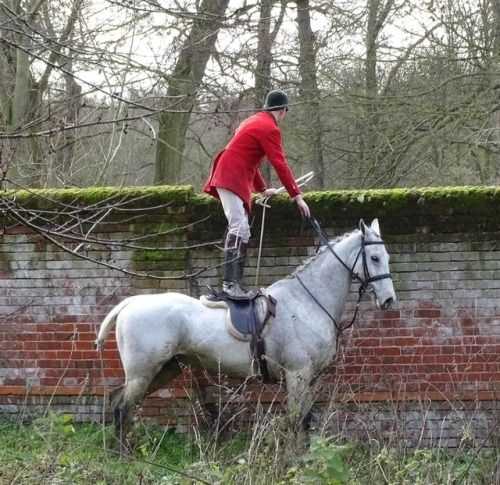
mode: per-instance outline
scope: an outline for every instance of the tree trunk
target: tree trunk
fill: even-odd
[[[260,12],[258,30],[257,63],[255,74],[255,108],[258,110],[262,108],[266,93],[272,88],[271,81],[272,44],[271,39],[271,16],[273,0],[262,0],[260,3]],[[262,173],[267,182],[271,183],[271,172],[269,163],[265,163],[262,168]]]
[[[66,111],[64,119],[64,125],[77,125],[81,106],[81,98],[82,88],[75,80],[72,74],[73,69],[72,64],[72,58],[69,58],[65,66],[66,70],[64,74],[65,86],[65,95],[66,99],[65,104]],[[60,172],[62,180],[71,180],[72,164],[75,151],[76,138],[76,134],[75,130],[67,130],[62,133],[62,138],[56,153],[56,170]]]
[[[195,103],[196,95],[202,81],[207,63],[214,48],[220,26],[221,19],[226,10],[229,0],[203,0],[196,18],[193,22],[190,33],[180,52],[178,60],[170,79],[167,94],[168,104],[166,108],[177,112],[165,112],[160,115],[155,164],[155,184],[169,183],[174,184],[179,182],[180,178],[185,139],[191,112]]]
[[[360,166],[360,176],[369,179],[363,175],[372,172],[377,165],[377,94],[378,90],[377,75],[377,40],[378,34],[377,23],[377,19],[379,0],[368,0],[368,13],[366,34],[365,41],[366,50],[365,69],[365,90],[366,102],[365,117],[366,121],[365,132],[365,136],[361,135],[362,142],[362,162]]]
[[[301,82],[300,86],[302,97],[304,101],[305,121],[305,125],[307,132],[308,154],[312,162],[312,166],[315,172],[315,186],[320,189],[324,188],[325,180],[323,154],[323,150],[322,133],[323,129],[320,110],[320,93],[317,83],[316,54],[314,34],[311,27],[310,7],[309,0],[297,0],[297,19],[299,35],[300,52],[299,67],[301,78]]]
[[[377,170],[379,163],[379,152],[378,147],[379,131],[378,97],[377,62],[378,38],[380,33],[394,4],[394,0],[386,0],[385,3],[381,0],[367,0],[367,23],[365,41],[366,56],[365,59],[365,89],[366,103],[365,114],[366,124],[365,133],[360,134],[362,158],[360,168],[360,178],[369,185],[370,174]]]
[[[274,0],[262,0],[260,3],[260,9],[258,29],[257,63],[255,75],[255,106],[257,110],[262,108],[266,94],[272,87],[271,73],[272,55],[272,48],[277,35],[281,27],[286,9],[286,0],[282,0],[280,12],[275,22],[273,29],[271,31],[271,25],[272,9],[274,4]],[[266,162],[262,169],[263,176],[270,185],[272,177],[271,165]]]
[[[490,65],[490,86],[493,94],[492,105],[497,107],[494,112],[493,110],[491,122],[493,147],[496,153],[500,153],[500,110],[498,107],[500,104],[500,76],[497,74],[500,68],[500,0],[493,0],[494,26],[494,37],[492,61]],[[495,172],[495,180],[497,178],[498,170],[499,157],[497,154],[494,165],[496,169]],[[498,183],[497,179],[494,183]]]

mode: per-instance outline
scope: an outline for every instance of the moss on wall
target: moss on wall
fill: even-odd
[[[4,252],[0,252],[0,272],[9,273],[11,272],[10,261],[9,257],[8,259],[8,254]],[[1,238],[0,236],[0,240],[1,242]]]
[[[180,244],[184,245],[186,241],[186,232],[182,225],[174,222],[163,222],[159,223],[149,222],[130,225],[130,232],[135,235],[146,236],[151,236],[134,243],[138,245],[152,249],[133,249],[132,260],[134,270],[139,271],[143,271],[151,269],[160,269],[163,271],[171,271],[184,269],[188,256],[188,250],[184,249],[168,249]]]
[[[1,192],[0,198],[9,198],[14,197],[18,203],[34,209],[54,206],[59,203],[79,205],[91,205],[111,199],[115,201],[120,200],[134,201],[126,207],[140,207],[158,205],[169,203],[176,205],[185,205],[193,195],[193,186],[148,186],[146,187],[128,187],[124,188],[114,187],[99,187],[56,189],[39,189]]]
[[[304,195],[314,216],[326,225],[345,224],[353,226],[359,218],[370,219],[375,217],[384,218],[384,227],[395,234],[409,232],[417,225],[445,227],[447,231],[489,230],[493,230],[500,222],[500,188],[493,187],[443,187],[309,192]],[[225,228],[225,221],[219,202],[205,194],[196,194],[191,186],[154,186],[121,188],[107,187],[94,187],[82,189],[53,189],[3,192],[0,197],[15,197],[18,203],[30,208],[54,208],[58,202],[80,205],[90,205],[110,199],[132,201],[128,207],[152,207],[150,220],[168,220],[171,225],[208,218],[206,222],[192,227],[186,231],[191,239],[211,239],[220,237]],[[269,232],[295,233],[305,226],[299,218],[294,204],[286,194],[271,199],[272,209],[268,212]],[[169,204],[169,210],[154,210],[155,205]],[[260,208],[255,208],[254,213],[258,225],[260,217]],[[148,215],[144,221],[148,223]]]

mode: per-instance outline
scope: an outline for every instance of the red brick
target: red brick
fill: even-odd
[[[11,359],[2,367],[7,368],[32,368],[37,366],[37,364],[36,360],[20,359]]]
[[[378,355],[384,356],[399,355],[401,354],[401,349],[397,347],[391,347],[387,346],[389,347],[381,347],[378,349],[376,349]]]
[[[406,355],[410,354],[419,355],[438,355],[442,352],[442,347],[438,346],[429,346],[418,345],[410,347],[405,347],[401,348],[401,353]]]
[[[21,350],[23,347],[23,342],[17,341],[0,341],[0,351],[5,350]]]
[[[376,338],[362,338],[358,339],[353,339],[353,345],[363,347],[376,347],[380,346],[380,339]]]
[[[77,348],[79,350],[93,350],[95,349],[95,345],[94,341],[83,341],[79,340],[75,342],[75,348]]]
[[[78,332],[78,340],[83,341],[81,340],[86,341],[86,340],[94,342],[96,339],[96,334],[93,332]]]
[[[37,342],[23,342],[22,344],[22,348],[26,350],[35,350],[37,347]]]
[[[56,331],[61,328],[61,324],[49,323],[45,323],[43,324],[37,324],[36,326],[36,330],[41,333],[45,333],[52,332]]]
[[[353,329],[351,337],[354,339],[357,338],[378,337],[380,336],[380,330],[372,328],[355,328],[357,329]]]
[[[77,368],[91,368],[96,367],[94,361],[88,360],[75,360],[74,362],[73,360],[73,365]]]
[[[480,345],[466,345],[465,348],[465,353],[468,354],[473,355],[481,352],[482,348]]]
[[[120,359],[120,356],[118,350],[104,350],[102,353],[103,358],[108,359]]]
[[[58,350],[56,354],[56,356],[58,359],[65,360],[72,358],[76,358],[75,357],[71,351],[65,350]]]
[[[2,350],[0,357],[4,359],[15,359],[24,356],[24,352],[20,350]]]
[[[382,364],[383,360],[383,356],[366,356],[368,357],[364,357],[361,359],[354,359],[349,363],[359,363],[363,365],[373,365]]]
[[[77,338],[78,337],[78,333],[68,332],[54,332],[54,339],[57,340],[61,340],[70,341]]]
[[[56,341],[42,341],[37,343],[37,348],[40,350],[55,350],[60,349],[60,343]]]
[[[3,381],[5,386],[23,386],[26,384],[26,380],[21,378],[4,378],[4,380]]]
[[[62,350],[66,350],[68,351],[75,350],[77,345],[75,341],[71,340],[72,341],[66,341],[64,340],[59,342],[59,348]]]
[[[41,368],[58,368],[62,367],[62,362],[56,359],[46,360],[40,359],[42,360],[38,360],[38,366]]]
[[[417,318],[439,318],[441,315],[441,310],[437,309],[418,309],[414,311],[414,316]]]
[[[18,334],[16,340],[21,341],[39,341],[41,336],[41,334],[40,333],[32,332],[24,332]]]
[[[60,378],[41,378],[40,380],[40,384],[43,386],[54,386],[61,385],[61,382]]]
[[[63,374],[67,374],[68,371],[64,372],[64,369],[59,369],[61,368],[56,369],[53,368],[49,369],[44,369],[41,371],[41,375],[48,378],[51,377],[55,377],[60,378]]]
[[[122,377],[124,376],[124,372],[120,369],[105,369],[107,368],[103,369],[103,375],[106,377]]]
[[[395,337],[391,338],[384,338],[382,341],[382,345],[385,346],[395,346],[402,347],[415,346],[419,344],[419,339],[418,339],[414,337]]]
[[[441,347],[441,353],[444,354],[465,354],[465,346],[455,345],[444,345],[442,346]]]
[[[19,353],[22,354],[20,355],[26,359],[36,359],[40,358],[40,352],[36,351],[23,351]]]
[[[383,356],[383,364],[399,364],[403,365],[408,364],[418,364],[422,362],[423,356],[421,355],[406,355],[402,355],[392,356]]]
[[[396,319],[392,319],[382,318],[380,321],[380,325],[385,328],[398,328],[401,323],[400,321]]]
[[[424,327],[414,327],[410,330],[412,330],[412,335],[418,338],[420,338],[431,335],[436,333],[432,330],[432,329]]]
[[[470,343],[475,343],[479,345],[490,345],[488,344],[494,345],[500,343],[500,336],[495,336],[479,335],[474,337],[474,342]]]
[[[79,354],[78,358],[81,359],[85,359],[100,360],[98,352],[95,350],[91,351],[83,351],[79,352]]]
[[[104,362],[104,366],[108,368],[118,368],[118,369],[122,368],[121,361],[118,359],[106,359]],[[99,367],[101,366],[100,361],[95,361],[99,363],[97,364]]]

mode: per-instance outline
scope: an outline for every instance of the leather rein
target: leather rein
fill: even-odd
[[[329,250],[334,256],[349,273],[351,278],[359,282],[360,286],[358,292],[358,298],[353,316],[350,322],[344,326],[340,325],[334,317],[314,295],[304,283],[298,274],[295,275],[300,284],[316,304],[326,313],[333,323],[337,331],[336,339],[338,349],[338,343],[341,333],[352,326],[355,322],[357,318],[360,303],[363,296],[372,282],[388,278],[392,279],[391,273],[386,273],[374,276],[371,276],[368,269],[366,253],[366,246],[373,245],[383,245],[384,241],[366,241],[364,234],[361,235],[361,245],[352,267],[349,267],[336,252],[315,218],[311,217],[308,220],[320,239],[321,243],[325,244]],[[362,260],[363,278],[354,270],[361,255]]]

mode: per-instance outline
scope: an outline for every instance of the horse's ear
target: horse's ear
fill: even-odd
[[[362,218],[361,220],[360,218],[359,222],[359,226],[358,224],[359,229],[362,233],[364,236],[366,233],[367,227]]]
[[[378,219],[376,218],[372,220],[371,225],[371,230],[372,230],[379,236],[381,236],[381,233]]]

